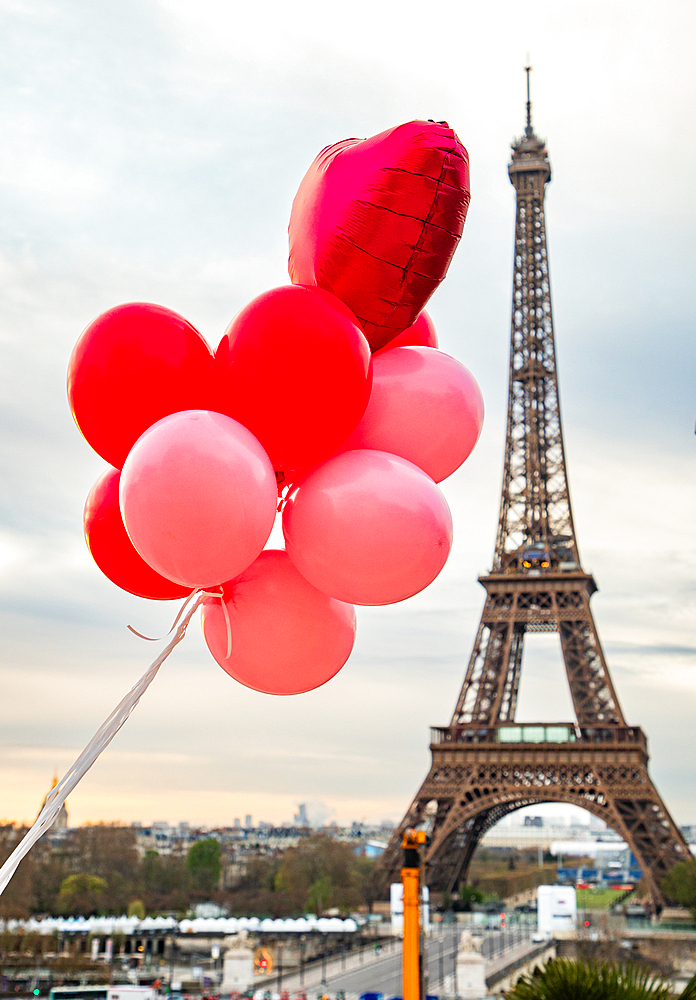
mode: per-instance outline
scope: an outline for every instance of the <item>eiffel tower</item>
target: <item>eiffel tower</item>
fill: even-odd
[[[453,891],[464,880],[476,847],[487,830],[512,811],[542,802],[562,802],[580,806],[604,821],[626,841],[641,866],[656,908],[664,904],[659,883],[676,862],[690,858],[688,847],[649,777],[645,732],[625,721],[608,669],[590,607],[590,597],[598,589],[592,575],[582,570],[569,494],[558,394],[544,211],[545,186],[552,178],[547,149],[533,130],[527,66],[527,120],[523,136],[514,142],[508,172],[516,193],[516,214],[507,431],[500,515],[492,570],[479,579],[487,594],[466,676],[449,726],[431,729],[432,767],[380,861],[379,874],[383,884],[398,877],[402,833],[409,827],[426,829],[430,836],[426,859],[427,881],[432,889]],[[525,633],[558,632],[576,720],[551,724],[517,724],[515,718]]]

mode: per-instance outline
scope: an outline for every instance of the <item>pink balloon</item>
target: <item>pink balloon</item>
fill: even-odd
[[[439,344],[436,330],[432,320],[427,311],[423,310],[414,323],[399,334],[380,350],[384,351],[401,346],[424,346],[438,348]]]
[[[401,601],[421,591],[437,576],[447,560],[452,540],[452,520],[445,498],[431,479],[413,464],[395,455],[375,450],[355,450],[337,455],[309,474],[290,496],[283,513],[283,528],[288,554],[299,571],[314,586],[339,600],[362,605],[381,605]]]
[[[361,448],[375,449],[393,453],[411,461],[424,471],[436,482],[446,479],[468,458],[478,440],[483,422],[484,405],[478,384],[468,369],[453,357],[430,347],[405,346],[381,351],[373,356],[373,387],[369,403],[361,422],[342,448],[346,451]]]
[[[170,415],[153,424],[135,443],[124,464],[120,485],[120,507],[128,535],[142,558],[161,575],[185,587],[209,587],[233,578],[249,566],[263,549],[274,523],[277,499],[276,480],[270,460],[256,438],[242,424],[222,414],[203,410],[189,410]]]
[[[287,695],[303,693],[325,684],[341,669],[352,651],[356,629],[355,611],[352,606],[329,597],[309,584],[294,567],[284,550],[266,550],[236,579],[224,585],[223,592],[231,629],[231,653],[227,659],[228,639],[227,625],[220,600],[207,599],[203,607],[203,629],[208,648],[221,667],[232,677],[248,687],[267,694]]]

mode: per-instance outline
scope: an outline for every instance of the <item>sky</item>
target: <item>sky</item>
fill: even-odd
[[[296,187],[320,148],[346,137],[365,137],[410,119],[448,120],[471,156],[472,202],[463,238],[445,281],[428,305],[444,348],[472,369],[485,395],[486,425],[474,455],[443,487],[454,516],[455,542],[449,563],[428,590],[396,606],[358,609],[358,640],[348,663],[330,684],[303,696],[274,699],[231,681],[210,656],[195,622],[126,725],[68,800],[71,822],[164,820],[226,826],[237,816],[282,823],[305,801],[316,819],[398,822],[429,768],[429,726],[448,724],[463,679],[484,599],[476,577],[490,568],[500,496],[508,365],[514,194],[506,173],[511,141],[524,130],[524,65],[530,53],[534,126],[547,141],[553,174],[545,202],[566,454],[583,565],[600,584],[592,605],[624,713],[648,732],[653,779],[678,823],[696,822],[693,728],[696,715],[694,467],[694,236],[696,230],[694,8],[677,0],[598,0],[479,4],[450,0],[424,7],[413,0],[236,4],[207,0],[0,0],[0,818],[32,821],[55,772],[62,773],[159,650],[125,628],[160,636],[169,628],[176,605],[144,601],[118,590],[93,565],[82,536],[83,501],[104,467],[72,423],[64,389],[68,357],[81,330],[103,310],[127,300],[157,302],[185,315],[214,346],[237,311],[258,293],[287,282],[287,223]],[[518,716],[531,722],[572,718],[557,636],[530,635],[527,643]]]

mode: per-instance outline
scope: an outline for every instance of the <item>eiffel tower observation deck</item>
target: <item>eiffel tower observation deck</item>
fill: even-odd
[[[688,846],[649,777],[645,732],[625,720],[607,665],[589,603],[597,584],[582,567],[570,499],[559,401],[544,208],[545,189],[552,175],[545,143],[533,130],[527,67],[527,109],[525,133],[513,143],[508,171],[516,196],[511,335],[506,442],[499,523],[491,572],[479,579],[486,591],[484,608],[462,688],[449,725],[431,730],[432,766],[382,858],[380,868],[383,883],[398,876],[402,832],[410,826],[427,830],[430,840],[427,852],[427,883],[434,889],[453,891],[466,876],[473,853],[485,832],[511,811],[541,802],[574,803],[602,819],[627,842],[643,870],[656,906],[663,904],[660,883],[675,862],[689,858]],[[571,721],[520,725],[514,721],[527,632],[558,632],[575,715]]]

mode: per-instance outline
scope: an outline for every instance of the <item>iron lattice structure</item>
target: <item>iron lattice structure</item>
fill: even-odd
[[[569,492],[559,403],[543,197],[552,173],[545,145],[533,132],[529,91],[525,134],[513,144],[508,176],[517,191],[507,432],[500,515],[492,571],[479,579],[486,590],[486,599],[467,673],[449,726],[432,730],[430,770],[383,856],[380,869],[384,882],[398,873],[401,838],[407,827],[427,828],[431,838],[427,854],[427,881],[432,888],[453,891],[464,876],[482,835],[509,812],[544,801],[573,803],[600,817],[626,840],[642,867],[656,905],[663,903],[659,883],[675,862],[690,858],[688,847],[648,775],[647,739],[641,729],[626,724],[608,669],[590,607],[596,581],[581,568]],[[558,631],[576,718],[573,722],[519,726],[514,723],[525,633]]]

